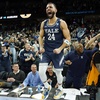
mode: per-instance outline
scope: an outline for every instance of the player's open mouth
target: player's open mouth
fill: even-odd
[[[52,13],[50,12],[48,12],[48,15],[52,15]]]

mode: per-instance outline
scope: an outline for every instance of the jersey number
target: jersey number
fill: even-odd
[[[54,33],[52,34],[49,33],[48,36],[48,40],[55,40],[55,36]]]

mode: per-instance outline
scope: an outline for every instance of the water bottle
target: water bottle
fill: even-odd
[[[28,94],[32,94],[33,92],[32,88],[29,87],[28,90]]]
[[[42,86],[38,85],[38,93],[42,92],[41,91],[41,87]]]

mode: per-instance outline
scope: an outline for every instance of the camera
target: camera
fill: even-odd
[[[98,91],[98,89],[95,85],[93,81],[91,85],[86,87],[87,89],[87,93],[91,94],[90,95],[89,100],[96,100],[96,94]]]

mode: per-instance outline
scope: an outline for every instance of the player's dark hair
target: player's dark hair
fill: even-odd
[[[57,10],[57,8],[56,4],[52,3],[54,2],[48,2],[47,5],[49,4],[53,4]]]

